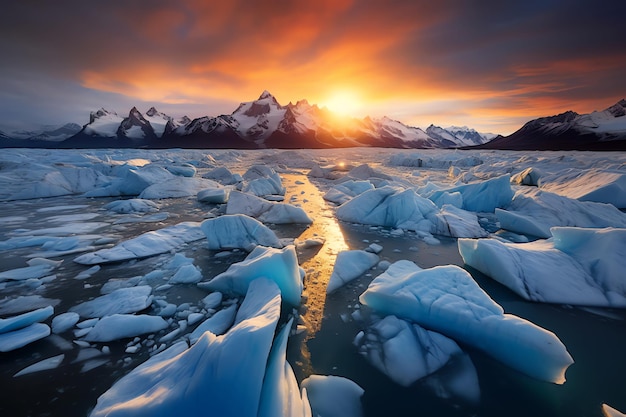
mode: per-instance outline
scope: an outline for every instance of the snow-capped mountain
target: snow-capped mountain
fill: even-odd
[[[557,115],[535,119],[530,121],[517,131],[506,137],[499,137],[482,146],[483,148],[525,150],[626,150],[626,100],[622,100],[602,111],[597,111],[587,114],[579,114],[571,110]]]
[[[201,148],[315,148],[366,146],[407,148],[449,148],[485,143],[486,137],[469,128],[444,129],[432,126],[425,131],[420,128],[409,126],[387,117],[378,118],[366,117],[362,119],[336,115],[329,110],[303,100],[282,106],[271,93],[265,91],[255,100],[241,103],[230,115],[206,116],[191,120],[186,117],[176,119],[159,111],[153,107],[143,114],[134,106],[125,117],[103,108],[90,114],[90,119],[77,134],[54,146],[63,147],[178,147]]]
[[[41,140],[44,141],[62,141],[76,134],[81,130],[81,126],[75,123],[67,123],[63,125],[48,125],[37,129],[23,130],[14,130],[8,133],[0,132],[0,137],[22,140],[37,141]]]

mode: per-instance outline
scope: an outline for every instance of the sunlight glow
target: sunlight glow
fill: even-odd
[[[333,92],[323,103],[329,110],[335,113],[346,116],[357,116],[363,106],[362,99],[354,92],[346,90]]]

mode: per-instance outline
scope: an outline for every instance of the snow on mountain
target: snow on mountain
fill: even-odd
[[[597,111],[587,114],[580,114],[570,110],[554,116],[544,117],[529,121],[521,128],[509,136],[497,138],[483,146],[484,148],[526,150],[609,150],[626,149],[626,100],[622,100],[602,111]]]
[[[63,125],[48,125],[37,129],[25,130],[14,130],[8,133],[0,132],[0,137],[5,138],[9,138],[23,140],[38,140],[61,141],[74,135],[81,130],[81,126],[75,123],[67,123]]]
[[[119,128],[124,118],[111,111],[101,108],[101,109],[90,114],[90,121],[83,129],[82,133],[92,136],[101,137],[116,137]]]
[[[472,146],[484,144],[497,136],[497,135],[489,133],[480,133],[473,129],[466,126],[461,127],[453,126],[445,128],[433,125],[431,125],[426,129],[426,133],[431,137],[439,139],[444,143],[452,143],[447,147],[464,146]]]

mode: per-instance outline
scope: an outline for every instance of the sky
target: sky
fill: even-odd
[[[144,112],[152,106],[172,116],[198,117],[232,113],[240,102],[255,100],[265,89],[271,92],[282,105],[302,99],[351,116],[390,117],[416,127],[466,125],[482,132],[510,134],[531,119],[572,110],[582,113],[605,109],[626,96],[626,51],[624,26],[626,0],[474,0],[387,0],[381,1],[317,0],[313,1],[173,0],[94,1],[80,0],[25,0],[4,2],[0,16],[0,129],[29,127],[42,124],[88,123],[89,113],[103,107],[126,115],[133,105]]]

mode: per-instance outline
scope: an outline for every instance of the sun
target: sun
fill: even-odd
[[[357,116],[362,107],[362,101],[358,94],[352,91],[343,90],[345,91],[336,91],[330,94],[324,102],[325,106],[332,112],[345,116]]]

